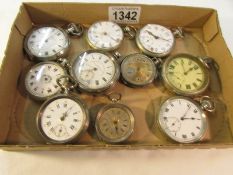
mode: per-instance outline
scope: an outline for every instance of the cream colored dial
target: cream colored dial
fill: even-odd
[[[196,93],[203,90],[207,85],[209,80],[207,71],[203,63],[198,59],[194,57],[190,57],[186,55],[181,55],[169,60],[166,64],[164,68],[164,75],[165,80],[169,83],[172,88],[178,89],[180,92],[189,94]]]

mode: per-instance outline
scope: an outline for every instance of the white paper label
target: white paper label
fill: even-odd
[[[109,20],[118,23],[131,24],[135,24],[139,23],[141,8],[140,6],[110,6],[108,10],[109,16]]]

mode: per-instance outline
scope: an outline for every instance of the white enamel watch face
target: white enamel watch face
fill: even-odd
[[[142,86],[146,85],[150,83],[155,79],[157,74],[156,67],[153,61],[148,57],[142,54],[132,54],[127,56],[126,56],[121,64],[121,73],[124,80],[125,81],[130,85],[135,86]]]
[[[174,45],[175,40],[174,37],[173,33],[167,28],[163,26],[155,24],[148,24],[141,28],[137,34],[136,38],[136,42],[138,46],[144,53],[149,55],[152,56],[162,57],[168,55],[171,51]]]
[[[41,108],[38,114],[37,122],[39,131],[46,140],[50,142],[57,143],[65,143],[71,141],[75,138],[79,136],[86,128],[88,125],[88,120],[86,112],[82,103],[76,99],[64,96],[60,96],[62,97],[57,97],[49,100],[44,103]]]
[[[33,97],[38,100],[44,100],[49,97],[56,94],[61,90],[57,83],[57,79],[66,74],[65,70],[58,64],[53,62],[42,62],[32,67],[26,75],[25,80],[25,86],[28,93]]]
[[[98,135],[103,141],[112,143],[116,143],[124,141],[132,134],[134,126],[134,119],[133,114],[130,109],[126,106],[121,104],[111,104],[106,106],[101,109],[97,116],[96,123],[96,130]]]
[[[119,76],[119,69],[118,65],[113,57],[109,54],[104,53],[95,51],[87,51],[82,54],[73,61],[71,71],[73,77],[78,81],[79,87],[86,91],[93,92],[100,92],[104,90],[105,90],[111,86],[118,80]]]
[[[123,32],[120,26],[117,24],[113,22],[107,21],[102,21],[92,24],[88,30],[87,35],[87,39],[89,43],[93,48],[103,50],[107,50],[109,51],[118,48],[122,41],[124,36]]]
[[[41,61],[46,60],[49,58],[53,59],[52,58],[59,54],[60,55],[64,54],[67,49],[68,49],[69,45],[69,39],[66,33],[62,29],[55,27],[48,26],[44,27],[39,27],[32,30],[27,36],[24,43],[25,49],[29,55],[33,56],[37,58]]]
[[[206,116],[201,108],[199,104],[192,100],[187,98],[176,96],[178,97],[173,97],[167,100],[163,103],[161,107],[158,115],[158,119],[160,127],[165,134],[173,140],[182,143],[192,143],[198,141],[202,138],[205,133],[207,126]]]

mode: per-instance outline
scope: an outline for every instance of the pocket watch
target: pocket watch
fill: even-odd
[[[171,139],[177,142],[182,143],[192,143],[204,140],[206,134],[209,127],[208,125],[207,114],[206,112],[213,112],[215,109],[215,104],[210,97],[206,96],[201,97],[199,103],[190,98],[181,96],[175,96],[168,99],[164,102],[162,104],[158,114],[158,124],[163,133]]]
[[[82,91],[97,93],[102,92],[106,90],[115,84],[119,78],[120,73],[119,68],[119,66],[115,58],[110,54],[106,52],[95,50],[90,50],[84,52],[78,56],[71,62],[70,69],[70,73],[74,79],[78,82],[78,86]]]
[[[124,31],[129,38],[131,39],[135,36],[131,33],[135,31],[133,30],[135,29],[130,26],[127,26],[123,28],[122,28],[117,24],[113,22],[109,21],[98,21],[90,26],[87,32],[87,33],[86,37],[87,41],[92,48],[106,51],[110,51],[114,50],[118,48],[122,42],[124,37]]]
[[[208,67],[207,69],[207,65],[203,59],[187,54],[177,54],[166,59],[163,65],[162,66],[162,76],[164,83],[165,86],[170,90],[180,95],[191,96],[197,95],[203,93],[208,87],[210,81]]]
[[[145,55],[143,54],[137,53],[135,54],[131,54],[125,57],[122,62],[121,65],[121,74],[124,82],[130,86],[137,87],[139,87],[147,85],[157,78],[158,74],[157,66],[161,61],[160,59],[156,58],[152,58],[152,59]]]
[[[140,50],[144,53],[150,56],[157,57],[163,57],[169,54],[172,50],[175,44],[175,36],[183,37],[183,33],[181,28],[179,27],[176,29],[174,33],[169,29],[161,25],[155,24],[147,24],[139,30],[137,31],[136,38],[136,43]]]
[[[44,102],[40,108],[37,115],[37,127],[40,133],[47,142],[61,144],[71,142],[73,141],[85,132],[89,124],[89,119],[88,112],[86,106],[78,97],[73,95],[69,95],[68,92],[76,86],[74,85],[68,87],[60,83],[59,83],[63,78],[71,80],[71,77],[67,76],[63,76],[58,79],[59,80],[58,83],[64,91],[60,94],[53,97]]]
[[[27,92],[33,99],[38,100],[45,100],[54,95],[60,92],[61,90],[60,86],[58,86],[57,81],[57,79],[63,76],[67,75],[67,74],[64,68],[59,64],[55,62],[47,61],[46,62],[42,62],[35,65],[28,71],[25,77],[25,87]]]
[[[55,60],[59,57],[66,55],[68,51],[70,45],[70,41],[68,35],[69,34],[73,36],[81,36],[83,32],[83,28],[82,25],[78,24],[70,23],[67,27],[67,29],[63,29],[59,27],[56,27],[52,25],[34,27],[26,36],[25,40],[24,41],[24,48],[30,59],[34,61],[48,61]]]
[[[113,93],[107,96],[113,102],[110,104],[106,105],[100,109],[100,110],[97,115],[95,123],[95,126],[98,137],[105,142],[110,143],[117,143],[125,141],[130,137],[133,132],[134,128],[134,122],[135,122],[133,113],[130,108],[125,105],[118,103],[117,102],[121,99],[121,95],[117,93]]]

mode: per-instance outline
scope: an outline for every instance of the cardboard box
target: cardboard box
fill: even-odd
[[[137,149],[141,148],[146,149],[169,148],[194,148],[233,147],[233,141],[232,134],[233,126],[233,95],[232,91],[233,71],[233,61],[230,53],[222,36],[217,16],[217,12],[213,9],[188,7],[151,5],[113,4],[64,3],[23,3],[12,28],[0,73],[0,135],[0,148],[6,150],[66,150],[89,149]],[[150,23],[156,23],[170,27],[183,26],[186,32],[185,40],[177,39],[175,50],[170,54],[185,52],[201,56],[206,55],[214,58],[220,67],[219,73],[222,81],[222,93],[216,96],[225,103],[226,111],[222,110],[216,114],[210,117],[210,124],[212,139],[207,142],[191,144],[178,144],[160,136],[150,128],[152,124],[151,118],[153,118],[153,105],[156,105],[154,100],[164,96],[170,95],[158,81],[147,87],[139,89],[133,89],[127,87],[120,82],[112,89],[121,92],[123,97],[122,102],[126,104],[132,109],[135,114],[136,124],[135,131],[129,141],[123,144],[110,145],[98,141],[95,134],[93,124],[97,104],[110,102],[104,97],[99,96],[95,97],[84,94],[80,95],[82,99],[86,101],[91,112],[91,124],[87,133],[83,135],[77,143],[72,144],[60,145],[46,144],[37,131],[35,122],[37,110],[41,104],[30,100],[25,94],[23,86],[23,76],[26,69],[35,63],[29,62],[23,50],[23,41],[26,34],[34,25],[49,24],[63,25],[71,22],[84,24],[86,27],[95,22],[101,20],[108,20],[108,10],[109,6],[140,6],[141,10],[140,23],[134,25],[137,27]],[[71,49],[69,55],[69,59],[83,51],[90,49],[84,37],[77,39],[71,39]],[[139,52],[134,41],[125,39],[118,51],[124,55],[131,53]]]

